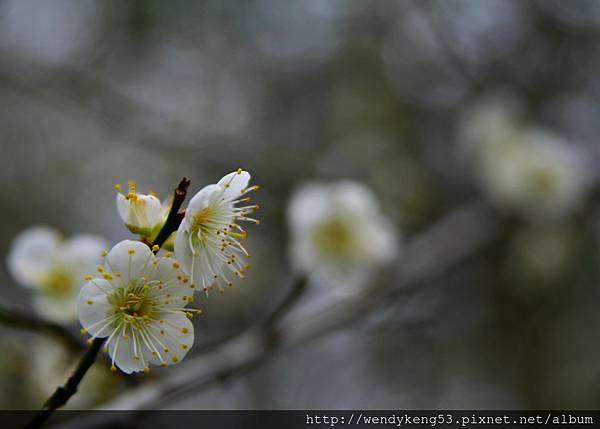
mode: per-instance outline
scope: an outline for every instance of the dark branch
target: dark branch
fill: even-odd
[[[91,346],[82,357],[77,367],[64,386],[59,386],[46,402],[43,408],[32,420],[26,427],[26,429],[35,429],[40,427],[52,414],[55,410],[65,405],[70,398],[75,394],[80,383],[84,376],[95,361],[100,350],[104,342],[104,338],[97,338],[92,341]]]
[[[53,336],[62,341],[67,348],[71,350],[80,350],[84,348],[83,342],[73,333],[65,327],[59,324],[42,318],[32,313],[15,307],[4,302],[0,302],[0,322],[17,328],[29,330],[36,332],[43,332]]]
[[[174,191],[174,196],[171,208],[165,223],[152,244],[152,245],[156,245],[160,248],[173,232],[177,230],[182,220],[182,217],[179,210],[185,200],[190,182],[186,177],[183,177]]]

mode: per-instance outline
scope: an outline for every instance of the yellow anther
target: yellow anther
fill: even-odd
[[[184,350],[188,348],[188,345],[183,343],[181,345],[182,350],[183,348]]]
[[[170,258],[171,256],[171,252],[166,252],[164,256],[166,258]]]
[[[161,330],[160,333],[160,335],[164,335],[165,334],[164,330]]]
[[[135,249],[129,249],[128,252],[129,255],[131,255],[135,254]]]
[[[177,356],[173,356],[171,360],[172,360],[173,363],[177,363],[179,360]]]
[[[105,250],[104,249],[101,253],[102,258],[103,257],[107,256],[108,252]]]
[[[84,275],[84,280],[86,281],[90,281],[92,280],[92,276],[90,275],[86,275],[85,277]]]
[[[117,369],[115,365],[111,365],[110,370],[110,371],[114,373],[114,371],[115,373]]]
[[[120,184],[116,184],[115,183],[114,188],[116,192],[120,192],[121,190],[121,186]]]
[[[239,169],[238,167],[237,172],[238,175],[242,173],[243,170],[240,168]]]
[[[161,362],[160,365],[161,367],[165,367],[168,365],[164,362]]]
[[[172,265],[173,269],[179,269],[180,266],[179,265],[177,262],[174,262]]]
[[[184,334],[187,334],[189,332],[188,329],[189,328],[184,327],[180,329],[182,330],[180,331]]]
[[[97,272],[102,273],[104,271],[103,267],[99,266],[96,268],[96,270]]]
[[[155,245],[152,246],[152,251],[155,252],[159,252],[157,251],[161,248],[159,246],[155,244]]]
[[[85,329],[81,328],[83,329],[79,329],[81,330],[79,331],[81,336],[87,335],[85,334],[87,333]]]
[[[92,305],[93,303],[93,301],[92,300],[88,300],[85,302],[89,305]]]
[[[110,274],[105,272],[104,274],[103,272],[103,278],[107,280],[111,280],[113,279],[111,275]]]
[[[90,339],[88,339],[87,338],[86,343],[88,346],[92,344],[94,342]]]
[[[150,372],[150,368],[149,367],[145,367],[143,370],[143,372],[147,374],[148,373]]]
[[[197,286],[193,283],[191,283],[190,286],[191,289],[195,289],[196,287]]]
[[[163,347],[163,351],[166,353],[169,353],[169,349],[165,347],[164,349]]]

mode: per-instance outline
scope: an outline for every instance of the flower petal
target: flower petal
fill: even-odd
[[[85,284],[80,291],[77,301],[77,310],[80,322],[83,328],[92,335],[99,337],[104,337],[110,334],[112,330],[111,323],[107,326],[103,322],[110,316],[111,308],[108,301],[107,292],[112,291],[112,286],[107,280],[99,278],[95,278]]]
[[[92,273],[98,265],[102,264],[102,252],[109,247],[108,241],[100,237],[90,234],[79,234],[74,236],[65,242],[61,251],[63,263],[68,267],[69,271],[73,273],[73,278],[79,281],[83,284],[83,276]]]
[[[189,279],[181,270],[180,263],[173,258],[159,257],[156,261],[155,271],[152,276],[152,280],[159,280],[160,284],[153,287],[149,290],[150,297],[162,296],[161,303],[168,307],[185,307],[188,303],[188,297],[192,297],[194,293],[194,289],[190,287],[191,283]]]
[[[8,267],[15,280],[24,286],[36,288],[41,286],[44,277],[58,261],[61,242],[61,235],[53,229],[42,226],[38,226],[27,229],[15,238],[8,256]]]
[[[189,245],[189,237],[190,233],[186,229],[182,222],[179,227],[175,237],[174,248],[175,255],[181,266],[183,271],[187,274],[189,274],[191,269],[192,257],[192,252]]]
[[[162,323],[155,323],[148,325],[153,338],[156,338],[155,344],[160,345],[159,353],[167,365],[175,364],[181,361],[185,356],[194,343],[194,330],[193,325],[183,312],[165,314],[161,319]],[[155,364],[161,364],[160,356],[152,356],[150,361]]]
[[[126,336],[121,332],[117,333],[111,340],[108,346],[109,355],[117,367],[127,374],[141,371],[147,366],[151,356],[150,353],[143,343],[136,330],[132,331],[131,327],[127,325],[125,332]]]
[[[151,261],[154,256],[148,246],[138,241],[124,240],[115,245],[106,256],[105,269],[113,273],[119,272],[122,278],[126,281],[140,277],[147,268],[151,265]]]
[[[188,228],[194,215],[210,205],[213,200],[223,191],[223,188],[216,184],[212,184],[206,186],[199,191],[193,196],[188,205],[186,212],[185,220],[187,220]]]
[[[251,177],[248,172],[243,170],[239,172],[234,172],[230,173],[225,176],[217,183],[224,191],[222,197],[227,198],[234,196],[235,197],[240,196],[242,192],[248,185]]]

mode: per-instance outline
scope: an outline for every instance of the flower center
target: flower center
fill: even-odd
[[[129,317],[124,317],[125,321],[133,321],[139,317],[144,318],[151,317],[153,312],[154,304],[153,300],[148,296],[149,285],[143,280],[132,279],[126,288],[119,288],[112,297],[112,302],[115,308],[115,312],[120,311],[123,316],[131,316]]]
[[[337,217],[333,217],[316,226],[313,231],[313,236],[317,247],[321,253],[333,257],[343,257],[347,256],[352,247],[352,242],[353,236],[350,225],[344,219]]]
[[[536,190],[543,194],[549,194],[553,192],[555,188],[556,184],[556,179],[553,172],[550,168],[541,168],[532,173],[531,181],[533,185]]]
[[[193,215],[192,220],[193,218],[191,229],[193,244],[194,245],[204,242],[206,234],[208,233],[210,229],[209,225],[214,217],[215,213],[214,209],[211,207],[206,207],[201,210]]]
[[[69,295],[72,290],[74,286],[72,276],[63,268],[57,268],[48,273],[44,279],[43,286],[43,291],[49,295],[56,296],[62,296]]]

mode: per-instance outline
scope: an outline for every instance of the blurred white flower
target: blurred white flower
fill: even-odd
[[[76,316],[76,298],[85,275],[96,267],[101,260],[101,252],[108,247],[108,242],[102,238],[89,234],[79,234],[65,241],[59,232],[48,227],[42,226],[35,226],[24,231],[16,237],[12,244],[8,257],[8,267],[15,280],[22,285],[33,289],[37,292],[33,299],[35,308],[42,314],[55,320],[63,322],[75,320]]]
[[[237,221],[247,221],[259,224],[259,220],[247,216],[259,208],[259,204],[250,204],[243,206],[237,206],[238,203],[248,203],[251,199],[245,195],[251,191],[258,189],[256,185],[248,187],[250,176],[248,172],[240,169],[225,176],[216,184],[209,185],[200,190],[190,201],[184,218],[177,232],[175,240],[175,255],[181,263],[184,271],[189,274],[194,284],[202,287],[205,292],[216,284],[222,293],[224,285],[231,286],[231,282],[227,275],[228,270],[237,277],[243,278],[248,266],[244,259],[249,256],[243,244],[247,235],[245,230],[239,225]]]
[[[482,160],[481,177],[482,185],[490,200],[499,206],[522,212],[526,216],[537,218],[562,219],[579,206],[588,187],[589,179],[588,166],[574,147],[570,145],[559,136],[540,129],[530,129],[523,132],[517,141],[502,146],[487,152]]]
[[[466,116],[461,128],[461,142],[468,155],[475,163],[479,181],[488,199],[497,206],[518,212],[530,218],[561,219],[577,208],[585,195],[591,177],[589,167],[576,147],[558,135],[547,130],[531,126],[521,122],[520,105],[513,99],[505,97],[489,99],[478,105]]]
[[[27,387],[36,402],[43,402],[53,393],[57,386],[62,385],[72,371],[77,362],[77,356],[69,353],[62,344],[56,342],[40,336],[31,345],[31,351],[28,355]],[[122,387],[119,379],[98,365],[94,365],[90,368],[78,389],[77,394],[70,398],[67,409],[89,409],[109,399],[119,392]]]
[[[335,183],[306,185],[296,192],[289,203],[288,212],[288,219],[291,230],[291,257],[294,268],[313,277],[322,283],[338,286],[340,290],[354,291],[365,284],[375,267],[395,259],[399,252],[398,236],[392,224],[381,214],[374,194],[362,184],[349,181],[343,181]]]
[[[115,245],[105,257],[104,268],[98,267],[101,278],[86,277],[87,283],[82,287],[78,300],[78,315],[84,330],[93,336],[89,339],[108,337],[104,346],[112,360],[111,370],[116,371],[117,366],[126,373],[142,371],[148,372],[150,363],[163,366],[177,363],[182,360],[194,341],[193,325],[190,321],[193,312],[198,310],[185,308],[192,299],[193,290],[190,286],[189,279],[180,273],[179,263],[168,255],[157,257],[143,242],[124,240]]]
[[[136,193],[136,186],[134,181],[129,181],[129,191],[126,196],[120,192],[121,188],[119,184],[114,186],[117,191],[116,200],[117,209],[121,218],[131,232],[150,239],[154,238],[158,233],[166,221],[169,212],[173,202],[172,195],[161,204],[160,200],[152,193],[148,194],[140,194]]]

